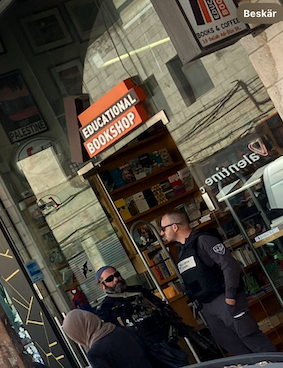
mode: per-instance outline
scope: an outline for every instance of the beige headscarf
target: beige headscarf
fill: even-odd
[[[63,329],[66,334],[74,341],[81,345],[83,345],[88,349],[96,342],[112,332],[115,328],[115,325],[111,323],[107,323],[103,322],[100,318],[93,313],[78,309],[76,309],[69,312],[65,318],[63,322]]]

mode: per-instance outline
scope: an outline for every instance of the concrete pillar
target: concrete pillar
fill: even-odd
[[[8,318],[5,313],[1,305],[0,306],[0,334],[1,338],[0,345],[0,368],[32,368],[33,366],[31,362],[31,358],[23,353],[24,348],[16,333],[10,324]]]
[[[254,37],[251,34],[241,39],[241,43],[247,52],[250,60],[266,89],[274,105],[283,120],[283,20],[269,27],[261,33]],[[239,4],[250,2],[259,2],[257,1],[249,1],[243,0]],[[261,2],[266,2],[280,3],[276,0],[271,1],[266,0]]]

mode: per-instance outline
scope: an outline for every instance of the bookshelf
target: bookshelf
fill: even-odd
[[[161,246],[157,247],[153,250],[147,250],[143,251],[143,255],[153,271],[157,280],[158,280],[159,284],[162,285],[167,283],[175,279],[177,276],[173,267],[172,260],[172,259],[165,254]]]
[[[140,213],[126,220],[125,221],[125,222],[129,228],[130,228],[132,224],[138,220],[146,218],[149,222],[156,218],[161,216],[166,212],[173,209],[174,208],[178,205],[184,203],[185,199],[190,199],[198,195],[198,191],[192,190],[193,191],[186,192],[173,198],[169,199],[169,200],[142,213]]]
[[[111,193],[112,198],[116,200],[122,196],[123,197],[127,197],[133,194],[138,191],[142,190],[147,186],[149,186],[163,180],[164,177],[169,173],[175,172],[183,168],[184,167],[184,163],[180,160],[149,175],[145,177],[138,180],[132,182],[120,188],[113,190]]]
[[[153,132],[149,132],[148,136],[139,137],[140,141],[136,141],[120,150],[104,161],[97,170],[99,180],[90,179],[101,194],[100,199],[109,215],[108,217],[119,234],[118,234],[138,274],[146,273],[146,269],[142,260],[131,243],[128,232],[133,224],[140,219],[152,223],[159,232],[157,221],[165,212],[169,211],[202,195],[199,191],[192,177],[190,183],[182,188],[176,190],[170,183],[168,178],[187,167],[170,134],[164,126],[159,127]],[[142,255],[148,265],[152,270],[156,280],[163,289],[176,280],[177,276],[174,270],[174,261],[162,253],[162,248],[158,245],[150,250],[140,244]],[[135,177],[129,182],[122,181],[121,177],[115,181],[118,168],[121,172],[129,165]],[[148,163],[147,156],[156,160],[147,173],[141,174],[144,168]],[[155,187],[162,188],[161,199],[156,198],[159,193],[154,192]],[[141,171],[137,171],[137,158],[141,163]],[[134,208],[136,212],[128,206],[130,197]],[[168,154],[163,161],[162,153],[165,150]],[[156,200],[147,195],[151,190]],[[181,303],[179,296],[175,303]],[[137,194],[142,194],[140,199]],[[101,181],[102,187],[98,182]]]

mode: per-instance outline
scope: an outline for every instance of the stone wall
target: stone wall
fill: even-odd
[[[188,164],[195,163],[224,148],[240,137],[252,131],[255,125],[263,118],[273,112],[274,108],[248,57],[247,53],[240,42],[212,54],[205,56],[201,60],[214,86],[211,90],[200,97],[187,107],[166,65],[167,62],[176,56],[176,52],[163,26],[153,8],[148,1],[141,1],[146,9],[129,27],[122,19],[111,27],[104,35],[90,45],[86,54],[84,66],[84,83],[86,90],[90,92],[92,101],[96,101],[104,94],[122,80],[132,76],[138,75],[142,81],[153,75],[158,83],[171,110],[172,114],[168,128]],[[132,17],[137,17],[137,13],[131,13]]]
[[[282,41],[283,33],[283,20],[281,22],[274,24],[258,35],[254,37],[251,35],[244,37],[241,42],[247,53],[252,64],[260,78],[281,118],[283,118],[283,45]]]

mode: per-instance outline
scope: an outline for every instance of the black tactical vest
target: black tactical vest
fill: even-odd
[[[199,232],[201,233],[195,234],[195,238],[181,249],[178,267],[184,282],[186,292],[191,301],[197,300],[202,303],[208,303],[224,292],[224,278],[223,273],[219,266],[215,263],[212,267],[207,266],[201,259],[198,254],[198,238],[202,235],[213,235],[209,233]]]

